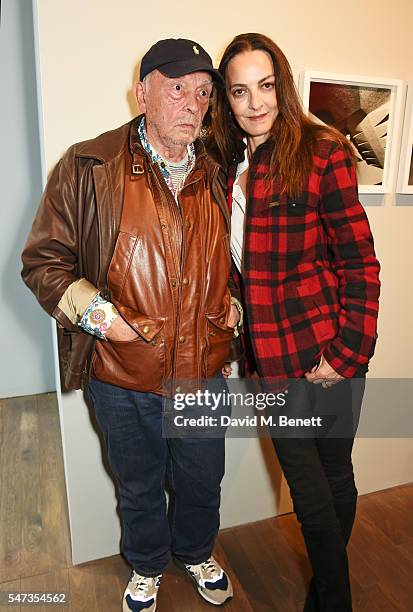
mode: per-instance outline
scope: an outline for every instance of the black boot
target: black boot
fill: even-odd
[[[356,512],[356,498],[354,501],[344,504],[339,504],[335,505],[336,516],[339,521],[345,545],[347,545],[350,538]],[[313,576],[310,582],[308,591],[304,607],[302,612],[319,612],[321,611],[318,593],[314,576]]]

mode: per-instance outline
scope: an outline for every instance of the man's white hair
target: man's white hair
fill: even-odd
[[[150,73],[146,75],[142,81],[143,87],[144,85],[145,92],[148,92],[149,90],[151,80],[152,72],[150,72]]]

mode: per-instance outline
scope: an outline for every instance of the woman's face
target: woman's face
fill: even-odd
[[[232,58],[228,64],[226,72],[226,81],[228,101],[239,126],[257,146],[267,140],[272,126],[278,114],[277,98],[276,98],[274,70],[271,56],[264,51],[254,50],[241,53]]]

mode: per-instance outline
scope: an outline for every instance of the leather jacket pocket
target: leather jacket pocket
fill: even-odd
[[[148,342],[152,341],[157,336],[164,326],[165,322],[165,317],[149,317],[148,315],[140,313],[132,309],[115,302],[116,308],[125,320],[142,338],[144,340]]]
[[[101,342],[97,344],[93,367],[94,376],[104,382],[143,392],[158,392],[162,389],[165,376],[166,362],[165,340],[161,332],[165,321],[135,313],[132,321],[122,312],[126,308],[119,308],[127,322],[137,331],[137,337],[131,340]]]
[[[230,348],[234,330],[226,325],[227,317],[227,312],[224,310],[218,313],[206,314],[207,322],[207,337],[205,353],[205,365],[204,369],[207,378],[215,376],[229,358],[230,352]]]
[[[108,281],[113,293],[119,301],[121,300],[131,265],[135,256],[135,251],[142,248],[142,242],[140,237],[120,231],[117,238],[115,249],[108,271]]]

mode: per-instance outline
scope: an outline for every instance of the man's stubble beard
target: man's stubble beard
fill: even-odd
[[[176,137],[161,132],[161,125],[156,122],[151,122],[151,128],[155,131],[160,142],[162,142],[164,146],[168,147],[173,146],[187,146],[193,143],[199,136],[201,130],[202,124],[202,120],[200,125],[195,128],[194,127],[195,133],[193,137],[186,137],[182,136],[181,138]]]
[[[164,136],[164,142],[166,145],[179,146],[187,146],[193,143],[199,136],[200,130],[200,126],[194,129],[194,137],[187,136],[187,137],[183,136],[179,138],[172,135],[171,136],[167,135]]]

